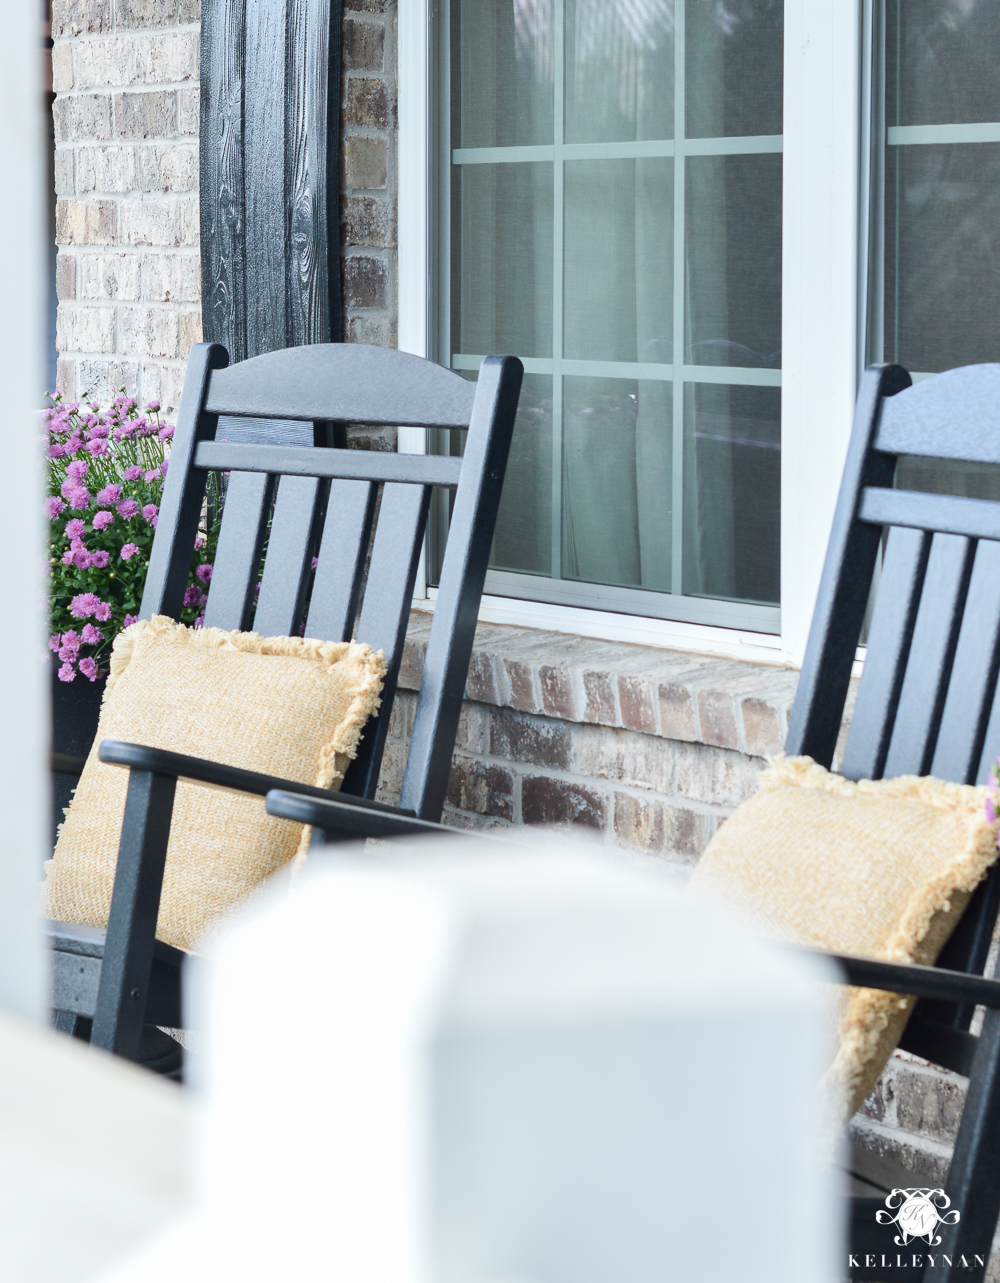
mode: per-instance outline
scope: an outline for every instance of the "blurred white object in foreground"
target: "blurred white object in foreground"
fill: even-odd
[[[834,1187],[820,1164],[818,1090],[827,1034],[816,973],[750,937],[729,919],[656,878],[600,859],[545,850],[495,854],[482,842],[449,846],[447,855],[341,857],[312,872],[295,893],[237,926],[223,943],[200,999],[208,1043],[199,1214],[114,1276],[115,1283],[203,1283],[302,1283],[315,1278],[364,1283],[707,1283],[830,1283],[839,1251]]]
[[[59,1033],[0,1013],[0,1281],[6,1283],[80,1283],[94,1279],[179,1215],[186,1195],[188,1106],[179,1087]]]

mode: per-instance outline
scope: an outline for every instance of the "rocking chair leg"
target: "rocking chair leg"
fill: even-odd
[[[987,1010],[972,1069],[967,1098],[946,1190],[953,1208],[958,1209],[962,1217],[954,1227],[941,1227],[941,1252],[955,1263],[940,1274],[942,1283],[985,1277],[985,1266],[974,1264],[977,1254],[987,1264],[1000,1210],[1000,1171],[997,1167],[997,1154],[1000,1149],[1000,1011]],[[959,1265],[963,1256],[972,1268]]]
[[[136,1062],[140,1056],[143,1023],[176,783],[176,779],[140,770],[131,770],[91,1041],[96,1046]]]
[[[91,1018],[77,1015],[71,1012],[53,1011],[52,1025],[58,1031],[86,1042],[90,1041],[93,1023]]]

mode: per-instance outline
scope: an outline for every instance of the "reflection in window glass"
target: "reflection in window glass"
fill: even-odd
[[[674,95],[674,0],[647,0],[639,4],[610,3],[606,0],[565,0],[565,139],[568,143],[668,139],[673,137]]]
[[[761,603],[777,603],[779,593],[780,429],[780,390],[771,388],[689,384],[685,395],[685,592],[709,597]]]
[[[686,318],[687,361],[694,364],[780,368],[781,304],[781,236],[782,158],[780,154],[744,156],[700,156],[690,158],[687,165],[687,257],[688,291]]]

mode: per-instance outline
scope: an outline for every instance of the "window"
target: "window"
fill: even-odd
[[[399,344],[405,350],[466,369],[490,348],[514,350],[527,361],[528,379],[483,617],[499,622],[761,658],[799,658],[803,653],[850,432],[862,351],[867,237],[861,238],[863,14],[872,0],[399,0]],[[458,450],[460,442],[402,428],[399,448]],[[502,309],[516,285],[519,309]],[[426,567],[434,585],[433,539]]]
[[[867,351],[869,360],[899,362],[919,379],[956,366],[1000,360],[1000,72],[1000,6],[988,0],[880,0],[875,8],[873,42],[874,59],[872,201]],[[922,489],[994,498],[1000,496],[1000,470],[949,463],[902,463],[898,483]]]
[[[487,593],[774,633],[780,620],[783,4],[778,0],[452,0],[438,15],[437,85],[441,125],[435,222],[439,233],[436,358],[471,376],[488,352],[512,352],[525,360],[526,376]],[[459,433],[436,446],[458,451]]]

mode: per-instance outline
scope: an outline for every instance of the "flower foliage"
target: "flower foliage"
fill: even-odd
[[[57,392],[44,412],[49,479],[45,510],[50,526],[50,649],[60,658],[59,680],[74,681],[78,673],[92,682],[106,673],[111,642],[117,633],[137,618],[164,486],[173,427],[159,420],[159,402],[152,401],[140,413],[134,398],[120,394],[106,412],[96,404],[64,403]],[[185,594],[181,622],[200,627],[218,535],[218,498],[211,473],[206,520],[196,542],[189,584]]]

